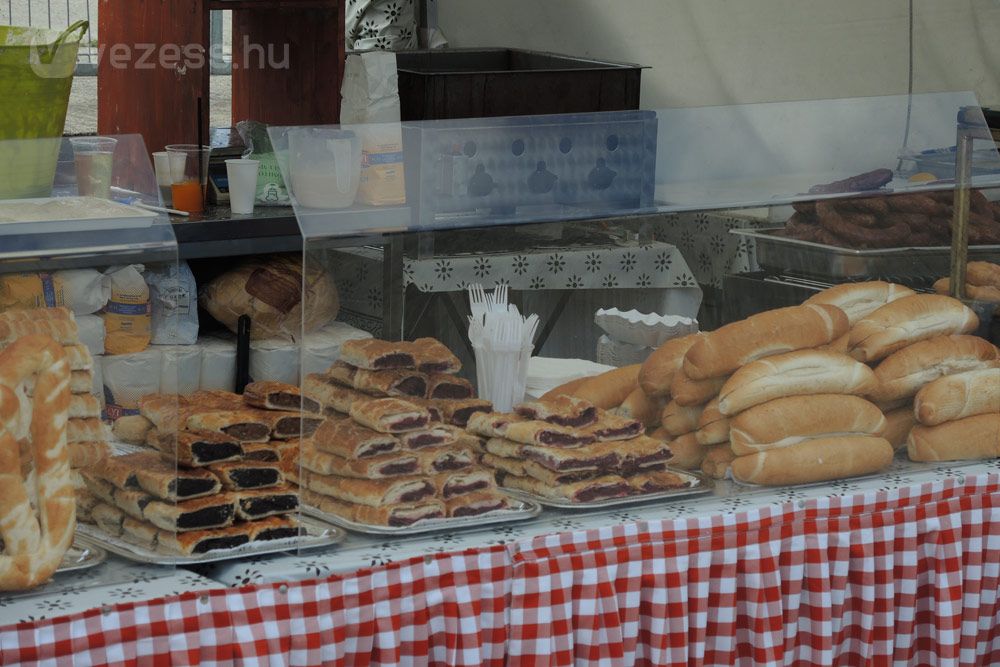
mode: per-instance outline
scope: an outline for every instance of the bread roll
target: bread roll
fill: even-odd
[[[706,455],[701,465],[701,469],[704,474],[714,479],[723,479],[726,477],[732,462],[736,457],[727,442],[714,445],[706,448]]]
[[[590,378],[574,390],[572,395],[585,399],[602,409],[611,409],[622,404],[628,396],[638,385],[639,364],[614,369]]]
[[[893,449],[885,439],[871,436],[836,436],[807,440],[797,444],[738,457],[731,464],[734,479],[742,482],[769,486],[818,482],[874,473],[890,465],[893,458]]]
[[[820,350],[802,350],[752,362],[738,371],[725,383],[720,392],[719,410],[723,415],[731,416],[756,405],[781,397],[814,394],[840,394],[867,395],[876,389],[877,381],[873,372],[870,368],[846,355]]]
[[[985,301],[995,303],[1000,303],[1000,287],[988,286],[982,286],[966,283],[965,288],[965,297],[980,301]],[[937,294],[950,295],[950,279],[946,277],[938,280],[932,285]]]
[[[673,455],[669,462],[670,466],[687,470],[698,470],[708,451],[708,448],[704,447],[697,442],[693,433],[687,433],[667,443]]]
[[[647,395],[654,397],[668,396],[674,374],[680,369],[685,355],[692,345],[706,334],[699,332],[667,341],[651,353],[641,367],[639,375],[639,385]]]
[[[641,388],[637,387],[626,397],[625,401],[613,411],[620,416],[641,421],[646,428],[654,428],[660,424],[660,415],[665,403],[662,399],[649,397]]]
[[[984,261],[971,261],[967,263],[966,272],[966,279],[967,283],[978,286],[990,286],[1000,288],[1000,264]]]
[[[906,443],[910,431],[917,423],[912,405],[907,405],[885,413],[886,427],[882,435],[891,444],[895,450],[901,449]]]
[[[943,423],[936,426],[926,426],[918,425],[913,427],[907,440],[907,451],[911,460],[921,462],[986,459],[1000,456],[1000,413],[977,415]]]
[[[586,376],[568,382],[551,389],[542,396],[542,400],[547,400],[562,395],[566,395],[573,396],[575,391],[585,383],[589,381],[594,376]]]
[[[882,306],[897,299],[916,294],[912,289],[901,285],[882,281],[871,281],[838,285],[819,292],[806,300],[804,304],[827,304],[840,308],[846,315],[851,326],[861,319]]]
[[[778,398],[745,410],[732,418],[730,427],[731,445],[736,454],[745,455],[795,444],[816,437],[867,435],[882,436],[886,427],[886,421],[881,411],[870,402],[857,396],[838,394],[817,394]]]
[[[896,300],[881,307],[856,323],[850,333],[851,355],[858,360],[866,362],[877,361],[910,344],[943,335],[969,333],[978,327],[978,318],[972,310],[957,300],[950,297],[933,294],[918,294]]]
[[[720,400],[716,397],[705,406],[698,420],[698,429],[695,433],[696,438],[701,445],[714,445],[722,443],[728,443],[730,438],[730,419],[719,412],[718,404]]]
[[[119,440],[126,443],[140,445],[145,443],[149,432],[153,427],[153,423],[141,415],[127,415],[121,417],[114,422],[112,429],[114,436]]]
[[[886,402],[912,397],[925,385],[941,377],[967,371],[1000,366],[1000,349],[982,338],[966,335],[951,335],[932,338],[912,344],[892,354],[881,362],[874,371],[880,384],[872,394],[874,400]]]
[[[823,346],[817,349],[824,349],[840,353],[847,353],[849,350],[849,332],[847,332],[827,345]]]
[[[993,414],[1000,413],[1000,368],[975,370],[939,378],[923,387],[916,395],[913,412],[921,424],[932,426],[950,421],[980,414]]]
[[[686,375],[682,369],[675,374],[671,385],[670,394],[673,400],[683,406],[694,406],[703,405],[718,395],[728,376],[725,376],[703,380],[693,380]]]
[[[666,405],[661,414],[661,426],[668,435],[675,437],[695,431],[698,427],[699,420],[702,412],[702,406],[681,406],[674,400]]]
[[[683,370],[690,379],[699,380],[727,375],[744,365],[759,358],[828,344],[848,331],[848,318],[839,308],[825,304],[808,304],[762,312],[743,320],[726,325],[708,334],[689,349],[683,363]]]

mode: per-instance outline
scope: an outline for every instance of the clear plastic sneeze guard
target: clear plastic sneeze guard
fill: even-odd
[[[750,495],[790,487],[957,465],[993,456],[991,414],[926,415],[924,389],[945,374],[990,372],[997,359],[995,305],[985,298],[990,263],[1000,263],[1000,161],[974,94],[961,92],[683,109],[330,127],[269,128],[305,241],[301,391],[327,419],[301,453],[299,479],[305,505],[349,523],[398,527],[502,510],[504,489],[581,507],[615,497],[660,504],[680,482],[671,470],[692,471],[714,479],[714,496]]]

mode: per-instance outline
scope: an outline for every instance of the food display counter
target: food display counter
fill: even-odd
[[[175,389],[160,385],[114,422],[115,450],[84,478],[106,507],[79,531],[117,556],[135,547],[136,529],[108,540],[109,515],[134,516],[131,474],[149,506],[216,478],[221,488],[198,499],[176,497],[148,521],[175,521],[157,543],[180,548],[145,558],[173,565],[154,595],[184,581],[190,592],[39,620],[30,610],[57,589],[10,598],[21,616],[0,628],[5,661],[30,663],[76,655],[211,662],[521,664],[849,664],[864,662],[991,664],[1000,635],[995,614],[1000,567],[1000,353],[992,324],[1000,289],[998,174],[981,164],[956,181],[909,172],[904,154],[951,146],[977,120],[975,96],[959,93],[734,107],[336,128],[270,127],[302,240],[302,253],[251,257],[199,286],[202,328],[225,327],[215,338],[250,353],[252,373],[224,374],[203,342],[199,380],[187,383],[179,360]],[[892,271],[831,273],[822,258],[892,254]],[[224,498],[239,516],[224,527],[193,525],[208,515],[192,503]],[[135,464],[154,446],[173,471],[143,486]],[[288,531],[257,547],[255,521]],[[796,297],[774,291],[775,274],[799,280]],[[378,153],[371,146],[397,131],[403,149]],[[760,251],[772,236],[785,254]],[[245,545],[210,539],[248,534]]]

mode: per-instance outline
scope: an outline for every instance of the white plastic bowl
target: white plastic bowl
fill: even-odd
[[[654,313],[645,314],[633,309],[623,312],[614,307],[610,309],[600,309],[595,313],[594,322],[612,338],[617,341],[644,347],[656,347],[671,339],[698,331],[698,323],[696,319],[672,315],[661,315]]]

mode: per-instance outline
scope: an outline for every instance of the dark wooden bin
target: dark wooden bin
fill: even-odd
[[[499,48],[481,49],[454,49],[399,52],[397,56],[402,121],[574,113],[639,109],[640,81],[642,67],[638,65],[593,60],[536,51]]]

